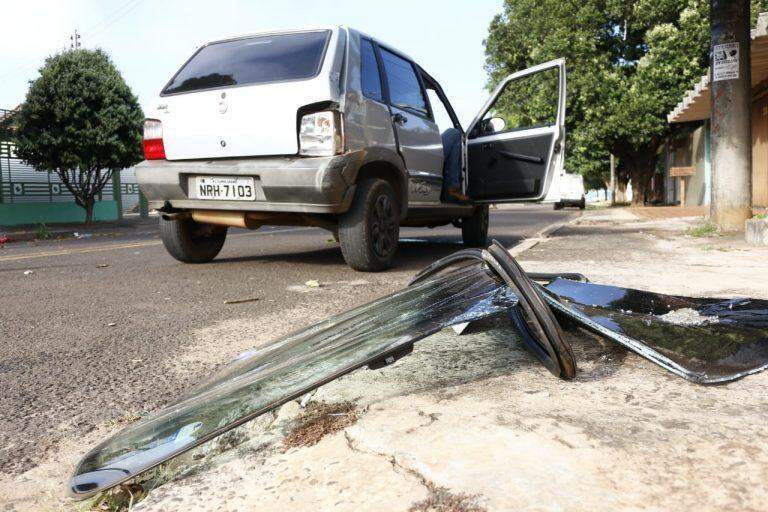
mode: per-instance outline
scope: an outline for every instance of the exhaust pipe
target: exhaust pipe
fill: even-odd
[[[241,212],[214,210],[193,210],[190,215],[194,221],[199,223],[252,229],[260,227],[262,224],[255,219],[251,218],[245,213]]]
[[[298,226],[308,226],[319,227],[334,232],[339,228],[335,221],[325,219],[320,216],[316,216],[297,213],[263,212],[259,211],[253,212],[243,212],[219,210],[193,210],[184,214],[190,215],[193,220],[198,223],[252,229],[257,229],[265,225]]]

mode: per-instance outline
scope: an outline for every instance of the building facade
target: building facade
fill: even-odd
[[[686,206],[708,205],[710,201],[712,170],[710,150],[710,135],[709,122],[712,102],[710,76],[706,75],[687,93],[673,111],[668,114],[668,121],[685,135],[681,137],[671,137],[667,146],[668,150],[665,178],[667,189],[665,198],[670,204],[679,203],[682,197]],[[756,27],[751,33],[752,112],[751,116],[752,138],[752,195],[753,209],[757,212],[768,211],[768,13],[761,13]]]

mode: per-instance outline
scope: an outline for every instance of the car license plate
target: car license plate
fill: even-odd
[[[197,199],[228,200],[255,200],[257,196],[256,193],[254,179],[250,177],[203,176],[190,177],[190,197]]]

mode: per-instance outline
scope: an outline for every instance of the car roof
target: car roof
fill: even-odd
[[[390,50],[414,62],[417,62],[406,53],[387,43],[362,31],[342,25],[315,26],[287,29],[287,28],[266,30],[232,36],[223,37],[208,41],[202,46],[241,39],[269,35],[285,34],[329,30],[335,32],[342,30],[350,32],[374,41],[381,46]]]
[[[221,37],[205,42],[203,46],[212,44],[243,39],[268,35],[286,34],[306,32],[312,32],[325,30],[336,31],[343,27],[337,26],[312,26],[314,27],[292,28],[270,29],[236,35]]]

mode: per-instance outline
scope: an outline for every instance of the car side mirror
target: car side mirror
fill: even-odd
[[[506,125],[505,119],[498,117],[494,117],[488,120],[488,128],[490,133],[498,133],[503,131]]]
[[[473,138],[485,135],[489,135],[503,131],[506,125],[505,119],[498,117],[492,117],[494,118],[484,119],[476,124],[472,131],[469,133],[468,138]]]

